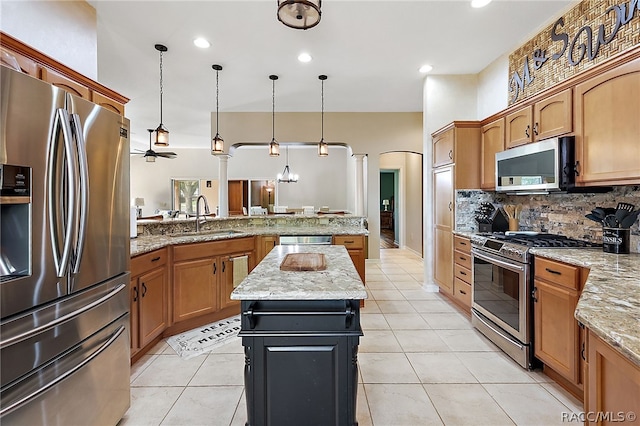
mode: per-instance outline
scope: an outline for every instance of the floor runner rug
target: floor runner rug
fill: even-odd
[[[167,338],[167,342],[182,359],[189,359],[224,345],[234,340],[240,330],[240,316],[238,315],[232,317],[190,330],[181,334]]]

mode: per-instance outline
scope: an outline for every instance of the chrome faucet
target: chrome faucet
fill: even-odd
[[[202,199],[204,202],[204,214],[208,214],[211,212],[210,211],[206,197],[203,195],[199,195],[196,201],[196,232],[200,232],[200,224],[206,222],[206,218],[205,217],[201,223],[200,221],[200,200]]]

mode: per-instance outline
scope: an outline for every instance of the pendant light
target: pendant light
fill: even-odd
[[[320,22],[321,16],[321,0],[278,0],[278,9],[277,14],[278,20],[290,28],[306,30],[315,26]]]
[[[223,153],[224,149],[224,140],[220,136],[218,132],[219,126],[219,82],[218,73],[223,69],[222,66],[216,64],[211,66],[216,72],[216,132],[215,136],[212,140],[211,145],[211,154],[218,154]]]
[[[321,105],[321,139],[318,145],[318,156],[323,157],[328,156],[328,144],[324,140],[323,132],[324,126],[324,82],[328,77],[325,75],[319,75],[319,79],[321,80],[321,100],[322,98]]]
[[[277,183],[296,183],[298,180],[298,175],[291,172],[289,165],[288,146],[286,146],[286,160],[285,167],[282,173],[277,175]]]
[[[160,52],[160,122],[159,126],[155,130],[155,145],[160,146],[169,146],[169,131],[164,127],[163,122],[163,102],[162,104],[163,96],[163,53],[169,49],[167,47],[161,44],[156,44],[154,48]]]
[[[272,140],[269,144],[269,155],[272,157],[276,157],[280,155],[279,149],[279,145],[275,138],[275,82],[279,77],[276,75],[270,75],[269,77],[272,81]]]

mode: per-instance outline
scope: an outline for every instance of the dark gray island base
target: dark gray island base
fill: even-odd
[[[242,301],[241,333],[242,343],[245,348],[245,386],[247,409],[247,426],[278,425],[356,425],[356,405],[358,374],[357,363],[357,351],[361,334],[359,300],[323,300],[303,301]]]
[[[359,339],[363,335],[360,324],[360,300],[366,298],[366,291],[345,248],[341,246],[277,246],[267,256],[232,293],[232,299],[241,300],[241,335],[245,353],[245,389],[247,409],[247,426],[330,425],[357,426],[356,409],[358,375],[357,358]],[[309,253],[325,253],[328,269],[321,271],[280,271],[279,266],[285,255],[290,252]]]

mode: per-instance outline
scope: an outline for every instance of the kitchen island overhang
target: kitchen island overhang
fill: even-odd
[[[247,406],[247,426],[274,424],[337,425],[356,425],[357,371],[357,354],[359,338],[363,335],[360,324],[360,300],[367,298],[366,291],[344,246],[276,246],[232,293],[231,299],[241,300],[241,335],[245,353],[245,386]],[[280,271],[280,265],[287,253],[320,253],[326,256],[326,269],[319,271]]]

